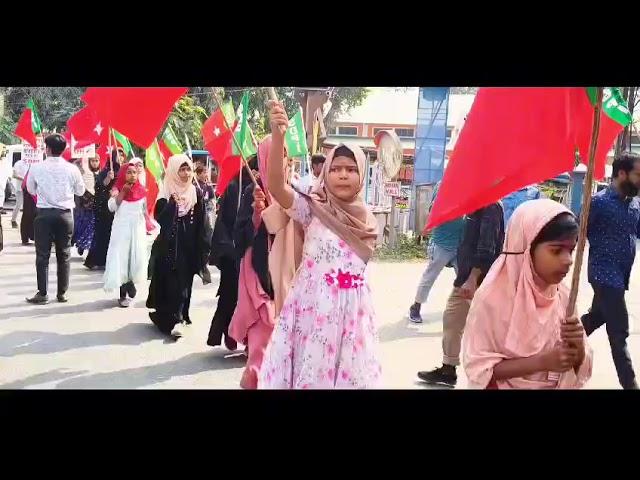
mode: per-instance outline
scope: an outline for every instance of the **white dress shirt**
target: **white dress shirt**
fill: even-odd
[[[74,195],[81,196],[85,193],[85,185],[79,169],[73,164],[60,157],[48,157],[43,162],[35,164],[31,167],[27,182],[27,189],[31,195],[37,195],[37,208],[71,210],[75,207]]]
[[[28,170],[29,166],[24,160],[20,160],[15,163],[13,167],[13,171],[14,175],[24,178],[24,177]],[[21,191],[22,187],[22,182],[24,181],[14,178],[13,180],[16,191]]]

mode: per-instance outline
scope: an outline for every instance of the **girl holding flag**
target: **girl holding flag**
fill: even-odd
[[[259,376],[259,388],[291,389],[306,388],[372,388],[379,384],[381,369],[376,357],[377,339],[372,298],[365,276],[366,266],[373,253],[377,230],[377,222],[367,208],[362,195],[365,176],[365,156],[359,147],[336,146],[328,155],[317,185],[310,195],[298,193],[286,184],[283,171],[284,133],[289,123],[286,113],[281,103],[272,101],[270,105],[271,113],[272,145],[268,168],[268,186],[272,197],[287,211],[291,218],[303,225],[305,230],[302,264],[297,272],[265,354]]]
[[[515,210],[508,225],[503,252],[494,263],[475,295],[467,318],[463,341],[463,363],[470,387],[484,389],[536,389],[581,388],[591,376],[592,356],[583,327],[576,315],[566,318],[569,290],[561,283],[573,263],[572,255],[576,245],[579,227],[573,214],[562,205],[547,198],[525,202]]]
[[[115,213],[111,232],[104,276],[104,290],[109,292],[119,288],[119,305],[124,308],[130,306],[130,299],[135,298],[137,292],[134,284],[144,282],[147,263],[147,253],[144,216],[145,210],[146,189],[140,183],[138,170],[135,163],[129,163],[121,167],[108,203],[109,210]]]

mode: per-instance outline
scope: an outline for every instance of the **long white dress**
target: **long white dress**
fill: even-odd
[[[147,244],[144,214],[145,210],[145,198],[130,203],[124,199],[118,207],[114,196],[108,200],[108,207],[110,211],[115,212],[107,256],[104,277],[104,291],[110,292],[131,281],[135,284],[143,283],[146,279],[148,258],[147,257]]]

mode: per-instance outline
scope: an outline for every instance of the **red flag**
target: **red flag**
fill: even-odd
[[[216,195],[222,195],[231,181],[238,175],[242,161],[241,156],[227,156],[219,167],[219,172],[216,187]]]
[[[480,88],[452,154],[424,231],[493,203],[508,194],[524,186],[549,179],[561,173],[573,170],[575,158],[575,128],[586,121],[571,115],[572,106],[575,102],[576,88]],[[590,123],[593,110],[585,123]]]
[[[209,152],[216,163],[221,165],[226,157],[228,148],[232,140],[232,130],[227,129],[222,110],[218,108],[204,123],[201,131],[203,138],[205,147]]]
[[[159,88],[113,87],[106,88],[92,87],[87,89],[81,98],[88,105],[95,110],[99,118],[143,148],[149,148],[165,123],[173,107],[180,97],[186,93],[188,89],[183,87]]]
[[[37,148],[37,142],[36,135],[33,130],[32,125],[32,112],[30,108],[26,108],[22,113],[18,122],[14,133],[18,137],[26,141],[35,149]]]
[[[158,145],[160,149],[163,159],[163,161],[165,169],[166,169],[168,162],[169,156],[170,158],[173,154],[172,153],[164,141],[162,139],[158,141]]]
[[[81,148],[93,144],[98,143],[104,131],[108,129],[107,125],[99,119],[96,113],[90,107],[85,107],[74,114],[67,122],[69,129],[73,135],[76,142],[76,148]]]

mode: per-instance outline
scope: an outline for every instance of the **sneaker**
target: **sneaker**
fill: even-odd
[[[68,301],[67,296],[66,298],[65,294],[58,294],[57,297],[57,301],[60,303],[67,303]]]
[[[454,387],[457,382],[456,368],[454,366],[444,365],[431,371],[422,371],[418,372],[418,377],[425,382],[429,384],[443,384],[447,386]]]
[[[122,308],[127,308],[129,307],[131,302],[130,299],[126,298],[120,298],[118,301],[119,306]]]
[[[182,322],[178,322],[174,327],[171,332],[171,335],[175,337],[182,337],[184,333],[184,329],[183,331],[184,326]]]
[[[14,227],[14,229],[18,228],[18,225],[16,221],[12,221],[11,224],[13,229]]]
[[[34,296],[30,298],[26,298],[27,302],[32,304],[41,305],[47,304],[49,300],[47,295],[43,295],[39,292],[37,292]]]
[[[422,323],[423,321],[421,316],[420,313],[421,304],[417,303],[415,303],[410,307],[409,314],[409,318],[411,322],[416,323]]]

